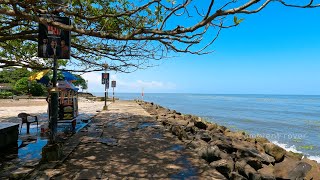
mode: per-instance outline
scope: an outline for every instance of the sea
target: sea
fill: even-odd
[[[234,131],[244,131],[251,137],[264,137],[283,148],[287,150],[303,154],[310,159],[315,160],[320,163],[320,96],[316,95],[239,95],[207,94],[185,94],[163,93],[144,93],[143,100],[156,103],[160,105],[180,112],[186,114],[191,114],[199,116],[208,121],[223,125]],[[125,100],[142,99],[141,93],[117,93],[115,97]],[[92,93],[97,96],[103,96],[103,93]]]

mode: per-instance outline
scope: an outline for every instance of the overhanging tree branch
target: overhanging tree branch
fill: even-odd
[[[285,7],[306,8],[316,8],[320,6],[319,2],[312,0],[298,4],[290,4],[283,0],[230,0],[223,3],[212,0],[201,2],[201,7],[196,0],[143,0],[139,2],[128,0],[104,1],[106,0],[87,1],[71,0],[67,6],[62,7],[39,0],[28,1],[27,5],[25,1],[15,0],[0,0],[0,57],[4,57],[6,61],[0,60],[1,67],[17,65],[32,68],[48,67],[40,62],[49,60],[35,58],[37,49],[37,33],[38,23],[47,24],[62,29],[71,31],[72,37],[72,58],[68,63],[77,67],[75,71],[84,72],[102,70],[101,65],[106,61],[111,65],[113,71],[128,72],[143,68],[150,67],[152,60],[161,60],[175,53],[205,54],[211,52],[210,47],[218,37],[222,29],[238,26],[241,21],[228,21],[237,15],[258,13],[272,3],[277,3]],[[51,17],[56,15],[67,16],[72,20],[72,25],[66,25],[56,21]],[[47,17],[39,16],[47,13]],[[206,7],[203,3],[207,3]]]

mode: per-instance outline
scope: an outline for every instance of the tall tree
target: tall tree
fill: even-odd
[[[240,24],[244,20],[239,17],[245,14],[252,14],[257,13],[272,3],[295,8],[316,8],[320,6],[315,0],[301,0],[297,1],[283,0],[234,0],[218,1],[210,0],[206,1],[186,0],[143,0],[139,1],[127,0],[70,0],[63,6],[57,6],[56,1],[34,0],[0,0],[0,63],[0,67],[15,66],[21,66],[41,69],[51,65],[42,59],[36,58],[38,23],[47,24],[61,29],[70,30],[72,34],[72,60],[68,62],[75,67],[74,71],[78,70],[83,72],[103,70],[103,64],[107,61],[110,70],[125,72],[130,72],[140,68],[144,68],[154,64],[149,60],[159,60],[170,56],[172,52],[199,54],[208,53],[207,49],[216,39],[222,29],[234,27]],[[49,17],[54,15],[70,17],[72,21],[71,25],[62,24]],[[44,14],[50,15],[48,17],[39,16]],[[287,2],[294,2],[294,5]]]

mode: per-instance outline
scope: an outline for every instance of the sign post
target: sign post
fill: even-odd
[[[116,81],[112,81],[111,84],[111,85],[113,89],[113,102],[115,102],[114,89],[116,86]]]
[[[105,101],[104,105],[103,110],[108,110],[107,101],[108,97],[109,81],[109,73],[106,73],[106,69],[104,74],[103,72],[102,75],[102,84],[105,84]]]
[[[38,57],[43,58],[53,58],[53,69],[52,88],[50,91],[50,95],[49,114],[50,139],[49,144],[54,144],[56,140],[57,125],[58,117],[58,98],[59,92],[57,89],[57,70],[58,66],[57,59],[70,59],[70,31],[60,29],[56,27],[49,24],[43,24],[39,23],[38,46]],[[68,25],[72,24],[71,23],[69,18],[49,15],[42,15],[43,18],[45,18]]]

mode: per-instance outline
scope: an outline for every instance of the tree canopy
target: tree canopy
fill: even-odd
[[[303,0],[299,1],[285,0],[234,0],[218,1],[210,0],[206,1],[186,0],[143,0],[139,1],[125,0],[70,0],[62,5],[56,5],[58,1],[34,0],[0,0],[0,67],[16,66],[29,67],[35,69],[47,68],[51,66],[51,60],[36,58],[37,51],[38,23],[47,24],[62,29],[71,31],[72,60],[68,61],[68,65],[74,67],[72,70],[86,72],[103,70],[105,62],[109,64],[109,70],[124,72],[131,72],[140,68],[145,68],[153,65],[152,60],[159,60],[169,57],[174,53],[187,53],[198,54],[209,53],[208,48],[216,39],[222,29],[236,27],[244,20],[240,17],[244,14],[256,14],[273,2],[283,6],[299,8],[316,8],[320,6],[319,2],[312,0]],[[55,15],[70,17],[72,25],[66,25],[53,20],[50,16]],[[42,17],[45,13],[49,17]]]

